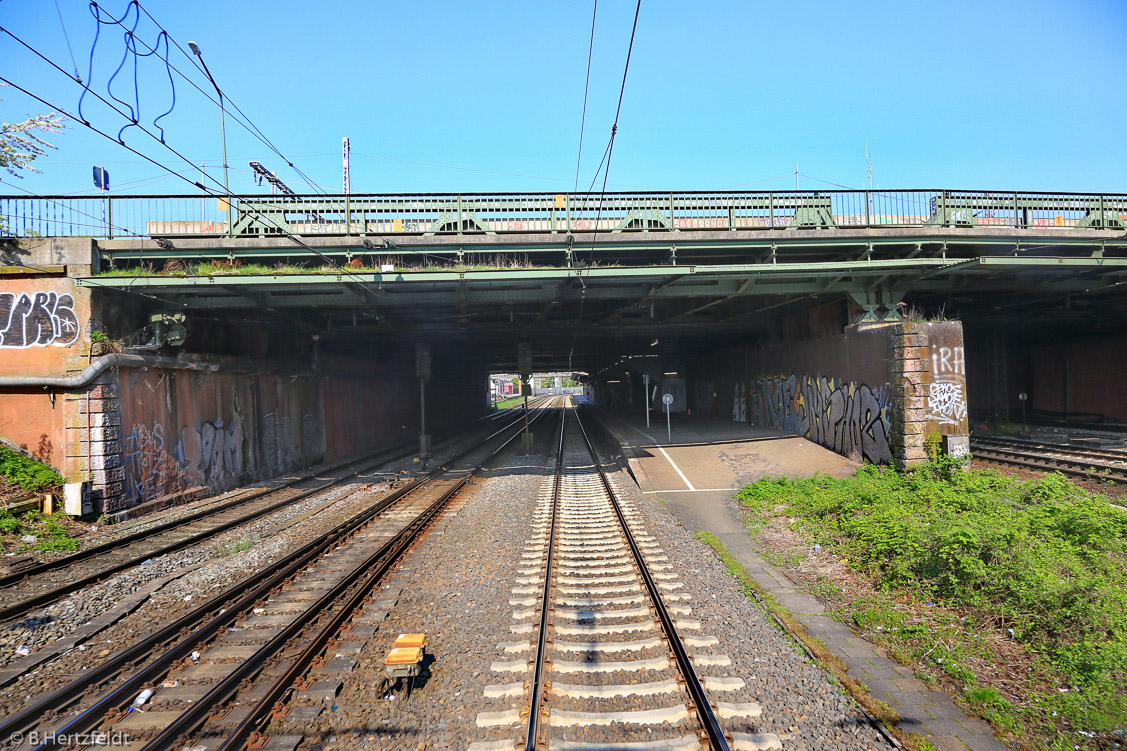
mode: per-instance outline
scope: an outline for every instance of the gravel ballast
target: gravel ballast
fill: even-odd
[[[479,726],[479,715],[506,714],[520,707],[526,693],[506,695],[499,687],[527,682],[528,672],[497,670],[506,662],[518,663],[533,656],[518,645],[535,637],[513,632],[512,591],[520,575],[522,553],[532,537],[531,524],[538,496],[552,472],[546,456],[513,459],[469,491],[440,538],[428,538],[405,559],[392,587],[401,590],[393,608],[363,652],[331,710],[322,714],[315,724],[302,728],[310,749],[467,749],[472,742],[512,742],[522,734],[523,718],[494,727]],[[721,723],[734,733],[777,734],[784,749],[848,751],[891,748],[847,694],[801,651],[752,600],[748,599],[706,546],[689,534],[661,504],[642,495],[626,474],[615,472],[612,480],[624,501],[635,510],[642,533],[656,538],[690,596],[691,618],[701,622],[693,636],[716,637],[718,644],[689,650],[696,655],[731,658],[730,666],[718,659],[697,671],[715,679],[743,679],[743,688],[716,693],[715,701],[760,704],[761,717],[729,719]],[[382,661],[398,633],[427,632],[431,661],[408,699],[401,693],[387,695],[379,692]],[[615,683],[630,680],[628,674],[610,675],[592,682]],[[616,737],[612,726],[599,736],[610,742]],[[549,681],[570,682],[566,674],[549,675]],[[684,729],[679,725],[665,728],[668,737]],[[637,706],[652,707],[653,701],[642,699]]]

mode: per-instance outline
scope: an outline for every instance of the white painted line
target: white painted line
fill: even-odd
[[[682,480],[690,491],[696,491],[696,489],[668,454],[660,443],[652,436],[617,418],[612,418],[638,433],[648,438],[666,459]]]
[[[695,491],[696,489],[672,459],[661,445],[654,442],[660,452],[666,459],[689,489],[689,491]]]
[[[736,490],[736,488],[724,488],[702,489],[694,488],[690,490],[681,489],[671,490],[641,491],[644,494],[654,494],[677,493],[700,492],[731,492]]]

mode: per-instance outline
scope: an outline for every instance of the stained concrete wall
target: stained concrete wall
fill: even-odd
[[[1031,377],[1029,408],[1054,413],[1093,417],[1101,416],[1114,421],[1127,422],[1127,380],[1121,376],[1127,372],[1127,339],[1113,339],[1094,342],[1070,342],[1032,348],[1029,353]]]
[[[845,455],[875,463],[912,463],[925,459],[924,442],[928,432],[951,436],[955,454],[966,450],[967,425],[965,363],[961,326],[958,322],[849,325],[838,335],[752,348],[735,348],[693,368],[694,407],[699,414],[730,414],[733,420],[779,428],[805,437]]]
[[[163,352],[184,362],[205,362],[214,372],[166,368],[110,369],[83,388],[0,388],[0,438],[47,462],[69,481],[91,481],[97,511],[116,512],[197,486],[216,491],[267,478],[315,462],[418,440],[418,391],[412,346],[388,344],[384,351],[318,356],[314,338],[297,327],[231,323],[189,316],[189,340],[179,352]],[[73,278],[91,272],[93,245],[89,240],[36,239],[0,245],[0,375],[55,377],[79,372],[108,350],[108,344],[90,342],[95,326],[117,340],[145,327],[147,300],[75,286]],[[460,427],[487,409],[487,369],[477,354],[435,344],[434,378],[428,385],[428,431],[437,435]],[[43,273],[27,273],[30,265]]]
[[[372,446],[390,446],[417,441],[420,421],[419,383],[415,373],[414,348],[402,346],[368,359],[326,356],[323,360],[325,378],[322,382],[326,423],[326,457],[331,460]],[[433,346],[432,351],[432,378],[426,385],[427,431],[433,436],[442,436],[485,412],[488,404],[488,366],[480,356],[454,347]]]
[[[104,484],[107,495],[117,496],[111,505],[128,506],[196,486],[207,486],[214,492],[271,477],[318,461],[324,456],[322,416],[315,377],[231,372],[204,373],[188,371],[122,369],[115,382],[120,400],[120,472],[108,471]],[[120,495],[115,485],[120,475]]]

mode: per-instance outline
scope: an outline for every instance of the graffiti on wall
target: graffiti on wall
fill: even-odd
[[[200,422],[194,426],[184,426],[170,443],[167,439],[164,426],[160,423],[134,425],[123,441],[123,456],[125,491],[131,497],[143,502],[193,485],[212,485],[242,475],[244,470],[243,433],[239,422],[226,426],[222,420]]]
[[[936,420],[942,426],[958,426],[967,420],[966,379],[964,348],[960,346],[954,347],[931,345],[931,379],[928,385],[926,420]]]
[[[155,423],[151,426],[136,425],[124,439],[123,447],[124,480],[126,493],[143,501],[149,500],[162,494],[170,492],[178,487],[180,475],[179,468],[165,450],[164,427],[159,423]]]
[[[223,479],[240,476],[244,469],[243,434],[240,421],[225,425],[223,420],[201,422],[193,428],[186,426],[181,432],[181,439],[178,443],[177,454],[185,471],[194,474],[200,483],[208,485],[217,484]],[[192,452],[192,447],[197,447],[198,451]]]
[[[876,464],[892,463],[890,440],[891,414],[887,387],[874,389],[866,385],[852,382],[836,382],[830,378],[806,375],[760,377],[754,390],[741,388],[737,383],[733,416],[755,424],[778,428],[798,434],[844,455],[859,457]]]
[[[0,348],[17,348],[22,349],[37,346],[69,346],[77,341],[80,333],[80,325],[74,310],[74,298],[70,295],[44,291],[39,291],[32,293],[0,293]]]
[[[302,415],[300,435],[291,428],[287,428],[287,419],[275,413],[269,413],[262,418],[262,464],[264,469],[272,469],[280,471],[300,460],[303,449],[307,452],[312,451],[320,442],[318,438],[319,425],[312,414]]]

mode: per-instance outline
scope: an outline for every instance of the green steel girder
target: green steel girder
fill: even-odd
[[[150,292],[197,309],[363,307],[422,311],[434,306],[496,306],[500,303],[542,305],[541,317],[552,315],[552,304],[575,304],[581,300],[615,303],[615,309],[597,311],[593,324],[611,328],[638,304],[650,301],[695,300],[690,306],[663,313],[665,320],[729,311],[741,299],[751,297],[814,296],[826,293],[829,282],[835,294],[851,294],[870,320],[896,317],[896,305],[906,292],[966,291],[1027,291],[1032,288],[1081,293],[1092,287],[1094,274],[1106,281],[1120,279],[1127,273],[1127,258],[1087,257],[1083,258],[999,256],[967,260],[927,258],[797,263],[724,264],[710,266],[610,267],[579,270],[562,268],[448,272],[285,274],[187,276],[91,277],[75,280],[82,287]],[[752,313],[772,308],[759,306]]]
[[[576,303],[580,300],[615,302],[631,295],[639,295],[643,289],[588,289],[585,293],[573,292],[554,298],[534,290],[466,290],[464,298],[459,298],[456,292],[424,291],[382,295],[375,303],[354,288],[341,286],[328,289],[310,289],[302,294],[270,294],[263,305],[275,308],[354,307],[376,307],[380,309],[417,309],[421,311],[444,305],[463,305],[495,307],[500,304],[543,305],[554,301],[561,304]],[[674,286],[652,298],[656,301],[705,299],[723,297],[717,303],[750,297],[776,297],[788,295],[822,295],[819,287],[808,282],[763,284],[750,286],[741,294],[729,286],[706,291],[699,287],[680,289]],[[246,294],[201,295],[180,289],[170,290],[157,289],[162,298],[175,300],[195,309],[248,308]],[[896,291],[921,292],[978,288],[946,283],[938,286],[897,282]],[[1091,280],[1066,280],[1047,284],[1044,288],[1062,292],[1083,292],[1091,287]],[[991,282],[988,289],[995,292],[1022,292],[1031,289],[1028,283],[1012,281],[1008,282]],[[837,292],[863,294],[872,291],[862,282],[852,282],[840,285]],[[609,324],[610,320],[630,311],[630,305],[601,315],[593,323],[597,325]],[[701,310],[714,307],[710,302],[700,306]]]
[[[611,232],[615,234],[631,229],[643,229],[647,230],[660,229],[677,231],[668,215],[658,209],[631,209]]]
[[[943,194],[932,198],[932,213],[926,226],[961,225],[975,227],[983,226],[982,218],[999,218],[999,213],[1008,220],[1012,216],[1015,226],[1024,227],[1033,225],[1032,212],[1048,212],[1059,213],[1063,220],[1064,214],[1083,213],[1075,225],[1079,229],[1115,229],[1127,226],[1124,216],[1127,212],[1127,200],[1109,196],[1072,196],[1057,198],[1047,198],[1017,194]],[[989,217],[980,216],[978,212],[989,212]]]
[[[849,296],[862,310],[855,322],[858,323],[868,321],[899,321],[904,319],[898,309],[898,305],[902,301],[906,291],[902,289],[878,289],[876,290],[854,291],[847,292]]]
[[[454,232],[461,233],[468,230],[486,235],[496,235],[494,231],[488,229],[475,213],[471,212],[458,210],[441,212],[438,217],[430,225],[424,236],[432,236],[442,232]],[[451,225],[455,225],[455,229],[445,229]]]
[[[662,242],[631,240],[629,234],[614,235],[591,244],[578,239],[584,250],[596,256],[612,252],[652,252],[664,254],[715,251],[742,253],[792,249],[906,248],[928,245],[936,250],[992,246],[1013,247],[1016,242],[1029,245],[1098,250],[1122,250],[1127,248],[1127,239],[1122,236],[1066,238],[1024,230],[1018,235],[1001,236],[986,229],[982,235],[953,235],[905,232],[902,236],[890,237],[859,235],[851,230],[842,230],[830,237],[809,237],[805,233],[797,236],[788,229],[769,237],[753,237],[693,239],[689,233],[682,232],[676,241]],[[365,247],[361,239],[303,237],[303,241],[326,256],[346,259],[357,254],[409,256],[416,254],[439,255],[530,255],[548,253],[565,254],[575,246],[564,239],[514,243],[497,236],[495,241],[488,241],[479,235],[476,240],[469,237],[417,236],[398,238],[395,249]],[[103,258],[111,262],[144,260],[236,258],[249,261],[272,258],[307,255],[308,251],[282,236],[272,235],[257,239],[217,237],[173,240],[172,247],[163,248],[150,241],[104,241],[99,244]]]
[[[791,231],[801,229],[836,229],[837,226],[834,219],[831,198],[810,198],[800,206],[795,208],[795,212],[787,229]]]
[[[1109,273],[1124,273],[1127,269],[1127,258],[1003,257],[978,258],[964,261],[929,258],[770,264],[722,264],[706,266],[618,267],[583,269],[530,269],[479,271],[368,273],[263,274],[192,276],[101,276],[77,279],[79,286],[177,289],[192,290],[220,286],[259,287],[263,286],[294,287],[352,284],[407,291],[428,285],[472,284],[541,285],[581,279],[585,285],[643,283],[656,284],[675,276],[692,276],[696,285],[704,285],[706,280],[730,279],[737,285],[750,277],[760,279],[859,277],[918,272],[917,279],[946,274],[997,270],[1104,269]],[[701,286],[695,293],[706,294],[718,288]],[[686,288],[686,282],[666,289]]]

